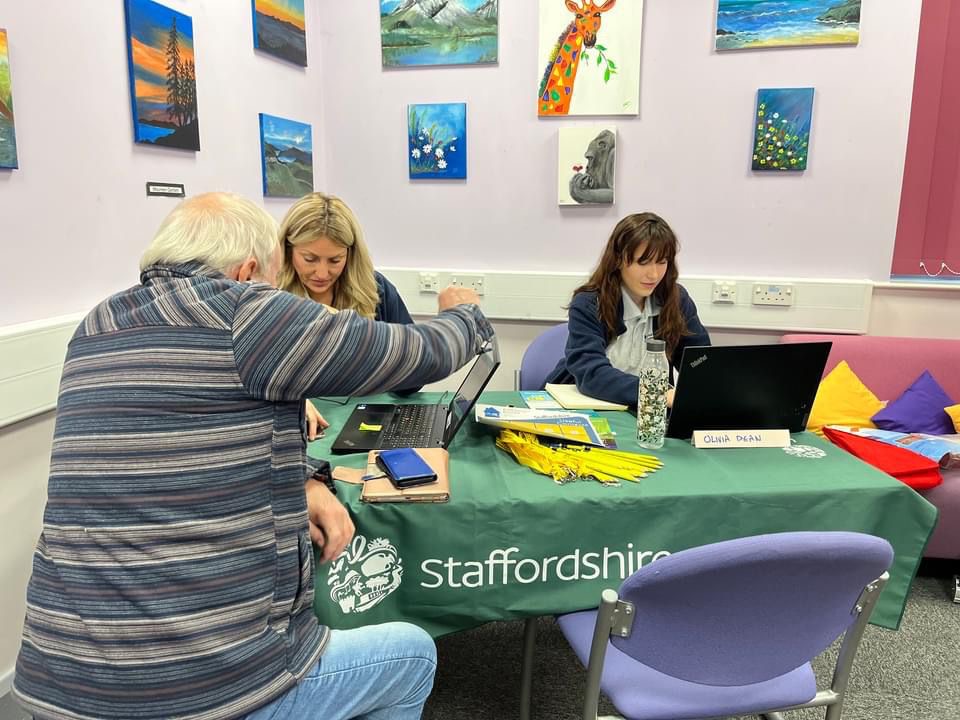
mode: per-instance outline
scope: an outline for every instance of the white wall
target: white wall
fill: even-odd
[[[253,50],[251,3],[222,0],[165,0],[166,5],[193,18],[201,149],[198,153],[134,144],[130,104],[123,0],[0,0],[0,26],[8,30],[20,170],[0,172],[0,231],[4,240],[5,263],[0,290],[0,326],[86,310],[107,295],[137,282],[139,257],[162,219],[177,200],[145,197],[145,181],[184,182],[188,195],[210,190],[232,190],[254,199],[262,198],[258,113],[265,112],[313,124],[315,143],[315,183],[318,188],[326,184],[322,118],[322,59],[313,31],[318,23],[313,13],[307,17],[309,68],[303,69]],[[268,200],[264,206],[279,219],[290,205],[290,200]]]
[[[910,107],[920,0],[865,3],[860,44],[856,47],[780,49],[717,54],[713,49],[716,0],[646,0],[644,11],[639,117],[610,118],[618,127],[617,203],[611,208],[556,207],[557,127],[566,123],[595,124],[596,118],[545,120],[536,117],[535,96],[543,64],[537,57],[538,3],[534,0],[501,0],[500,57],[496,66],[382,70],[380,60],[376,1],[332,3],[325,12],[323,50],[326,67],[350,69],[324,76],[329,187],[357,209],[379,265],[408,267],[587,271],[618,217],[646,208],[660,212],[674,225],[683,244],[682,273],[708,275],[765,275],[886,280],[889,276]],[[802,174],[762,174],[749,171],[756,91],[759,87],[816,87],[809,170]],[[467,182],[407,180],[406,111],[407,103],[466,101],[469,148]]]
[[[0,286],[0,327],[84,311],[110,293],[137,282],[139,258],[161,220],[177,200],[144,196],[147,180],[184,183],[189,194],[218,189],[231,190],[254,199],[262,198],[258,114],[265,112],[313,124],[316,187],[326,185],[322,116],[322,58],[318,42],[319,3],[308,2],[308,68],[302,69],[252,50],[251,3],[222,0],[163,0],[166,5],[192,17],[196,55],[201,151],[197,153],[137,145],[133,142],[122,0],[0,0],[0,26],[8,29],[20,169],[0,172],[0,238],[3,242],[4,260]],[[0,551],[0,695],[7,690],[19,643],[32,551],[40,531],[54,421],[52,412],[0,430],[0,527],[4,527],[4,544]],[[290,200],[266,200],[264,206],[278,219],[287,210]]]

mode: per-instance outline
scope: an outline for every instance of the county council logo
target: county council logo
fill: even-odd
[[[358,533],[350,545],[330,567],[327,581],[330,588],[330,598],[339,605],[344,614],[365,612],[379,603],[400,585],[403,571],[398,551],[390,541],[384,538],[377,538],[370,542]]]
[[[782,448],[786,454],[796,457],[811,459],[819,459],[826,456],[826,452],[819,448],[813,446],[798,444]]]

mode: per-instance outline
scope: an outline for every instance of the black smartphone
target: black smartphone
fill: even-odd
[[[402,489],[437,482],[437,474],[415,450],[410,448],[402,448],[382,451],[376,457],[376,464],[386,475],[397,489]]]

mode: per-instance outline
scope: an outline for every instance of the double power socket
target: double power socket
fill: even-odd
[[[785,306],[793,306],[795,294],[793,284],[752,283],[750,303],[754,305]],[[712,304],[736,304],[738,293],[738,281],[717,280],[713,282],[712,299]]]
[[[418,276],[418,288],[421,293],[439,293],[441,289],[450,285],[472,289],[479,295],[484,296],[485,276],[481,274],[472,274],[453,272],[420,272]]]

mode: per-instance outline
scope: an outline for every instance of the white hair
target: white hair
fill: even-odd
[[[240,195],[224,192],[210,192],[183,200],[164,220],[140,261],[140,270],[156,264],[181,264],[189,262],[199,262],[226,274],[253,256],[261,267],[267,268],[273,265],[278,244],[278,229],[276,221],[263,209]]]

